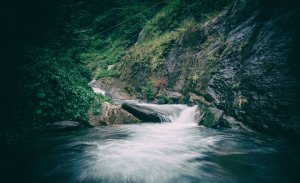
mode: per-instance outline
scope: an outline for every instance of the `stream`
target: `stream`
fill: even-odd
[[[52,133],[36,139],[22,147],[11,147],[4,156],[1,167],[5,182],[77,183],[81,182],[94,183],[188,183],[283,183],[296,182],[298,177],[299,157],[299,148],[291,142],[260,134],[252,131],[233,129],[210,129],[197,125],[197,107],[190,107],[183,105],[152,105],[152,107],[169,113],[170,122],[160,123],[147,123],[131,125],[123,125],[82,129],[77,131],[58,133]]]

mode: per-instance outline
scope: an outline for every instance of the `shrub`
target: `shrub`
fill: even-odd
[[[101,71],[97,73],[96,78],[97,79],[99,79],[107,77],[114,77],[116,78],[120,77],[120,72],[116,70],[101,70]]]
[[[154,100],[154,93],[152,85],[152,83],[153,82],[149,81],[145,84],[146,85],[141,88],[141,93],[142,91],[143,96],[145,96],[147,100]]]
[[[161,95],[156,96],[157,102],[159,104],[165,104],[172,103],[172,102],[169,98],[167,94],[163,93],[164,94],[159,94]]]

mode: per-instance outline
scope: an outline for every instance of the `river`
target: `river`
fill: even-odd
[[[296,182],[298,177],[299,157],[299,148],[292,142],[268,136],[247,130],[233,129],[211,129],[199,126],[196,124],[197,112],[196,107],[189,107],[181,105],[167,106],[154,106],[171,112],[169,117],[172,122],[158,123],[147,123],[131,125],[123,125],[82,129],[77,131],[58,133],[52,133],[36,139],[22,147],[14,147],[4,155],[1,172],[6,174],[1,179],[8,179],[4,182],[76,183],[82,182],[93,183],[212,183],[288,183]]]

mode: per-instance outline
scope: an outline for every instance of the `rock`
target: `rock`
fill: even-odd
[[[54,131],[64,131],[77,129],[81,127],[82,127],[81,123],[73,121],[59,121],[61,122],[56,122],[48,125],[47,128],[47,130]]]
[[[232,115],[244,123],[259,131],[277,134],[300,134],[299,111],[299,74],[299,68],[295,61],[292,65],[291,60],[298,60],[299,56],[296,45],[299,45],[299,39],[295,39],[294,35],[299,34],[299,27],[295,28],[293,25],[299,20],[299,16],[295,17],[293,11],[296,7],[286,2],[268,3],[264,4],[263,1],[251,1],[237,1],[232,11],[228,11],[228,18],[225,18],[222,26],[226,32],[226,41],[227,47],[221,57],[209,82],[208,90],[210,95],[214,98],[216,105],[225,109],[228,114]],[[264,14],[264,20],[260,22],[256,20]],[[263,14],[269,11],[273,13]]]
[[[120,107],[106,102],[101,105],[101,113],[97,115],[94,115],[91,109],[89,112],[89,123],[93,126],[106,125],[110,126],[111,125],[122,124],[126,124],[139,123],[139,119],[138,119],[131,114],[126,111]]]
[[[108,65],[107,70],[109,70],[109,71],[113,69],[115,66],[116,65]]]
[[[175,40],[180,43],[168,47],[168,53],[163,59],[167,61],[152,70],[142,62],[123,62],[122,79],[138,90],[151,78],[165,77],[168,82],[168,90],[187,92],[191,91],[211,96],[214,100],[205,99],[217,106],[244,123],[259,131],[283,135],[292,133],[300,135],[300,99],[299,95],[300,91],[299,52],[300,39],[299,38],[300,26],[294,26],[300,23],[299,4],[297,0],[289,1],[237,0],[222,11],[216,16],[197,27],[186,31]],[[185,102],[192,104],[199,104],[204,101],[202,97],[192,94]],[[136,59],[131,55],[136,55],[141,51],[137,48],[125,56],[130,60]],[[156,55],[146,55],[153,59]],[[142,56],[139,60],[144,59]]]
[[[204,98],[204,97],[197,95],[194,93],[189,92],[188,95],[188,103],[191,104],[196,105],[203,104],[207,106],[211,106],[211,103],[207,102]]]
[[[94,90],[97,89],[104,91],[105,91],[105,95],[113,99],[120,100],[125,100],[134,99],[137,97],[130,91],[132,91],[132,87],[131,89],[128,84],[118,79],[114,78],[102,78],[102,79],[95,81],[94,81],[92,86]]]
[[[251,131],[251,129],[250,129],[241,122],[236,120],[236,119],[231,116],[228,116],[224,114],[223,118],[224,124],[224,125],[232,130],[237,131]]]
[[[182,98],[184,96],[182,94],[178,92],[174,92],[168,91],[167,94],[168,98],[174,102],[175,102]]]
[[[89,84],[93,90],[94,92],[95,93],[100,94],[104,96],[106,95],[106,93],[102,88],[100,84],[95,81],[97,80],[92,80]]]
[[[199,124],[207,127],[211,127],[214,128],[220,126],[223,118],[224,112],[225,111],[212,107],[208,107],[210,108],[205,108],[201,111],[203,111],[203,117],[200,121]]]
[[[121,107],[127,111],[132,114],[139,119],[144,122],[162,122],[162,116],[164,115],[146,106],[142,106],[135,103],[123,103]]]

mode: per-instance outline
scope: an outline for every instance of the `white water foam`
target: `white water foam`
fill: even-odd
[[[115,127],[127,132],[130,137],[114,139],[108,139],[97,142],[99,148],[86,152],[96,158],[88,166],[88,168],[84,169],[80,175],[80,180],[93,179],[100,179],[106,182],[135,182],[158,183],[171,182],[178,177],[185,176],[189,176],[198,177],[198,170],[202,163],[191,160],[204,156],[203,152],[207,150],[209,146],[213,144],[217,141],[217,137],[207,137],[199,134],[199,128],[196,122],[198,114],[197,106],[191,107],[183,105],[166,105],[142,104],[165,113],[169,113],[172,118],[172,122],[168,123],[154,124],[127,125]]]
[[[97,80],[92,80],[89,84],[93,90],[94,92],[95,93],[100,94],[104,96],[105,96],[106,93],[103,89],[99,88],[99,86],[94,85],[94,82]]]

